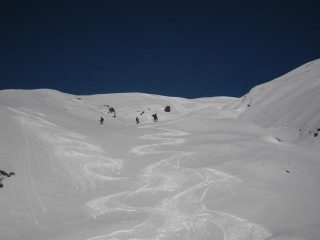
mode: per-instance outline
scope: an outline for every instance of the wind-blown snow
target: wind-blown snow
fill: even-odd
[[[280,78],[257,87],[240,99],[224,97],[186,99],[136,93],[75,96],[48,89],[27,91],[23,90],[6,90],[0,92],[0,170],[16,174],[12,176],[1,175],[3,186],[0,190],[0,239],[12,240],[25,239],[80,240],[161,240],[165,239],[250,240],[317,240],[320,235],[320,190],[318,184],[320,180],[319,143],[320,136],[316,136],[319,126],[319,82],[320,64],[319,60],[303,66]],[[158,113],[159,122],[153,123],[152,113]],[[116,117],[107,112],[111,106],[116,110]],[[135,119],[138,115],[142,124],[136,126]],[[105,118],[104,125],[99,124],[100,116]],[[171,111],[165,112],[164,107],[170,105]]]
[[[300,67],[283,76],[272,81],[255,87],[246,95],[233,104],[238,110],[242,111],[240,118],[246,120],[252,121],[265,127],[276,127],[287,128],[292,132],[292,136],[301,140],[310,139],[319,143],[318,138],[314,136],[320,134],[320,60],[316,60]]]

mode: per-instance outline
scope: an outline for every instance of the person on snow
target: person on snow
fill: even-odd
[[[3,170],[0,170],[0,188],[4,188],[2,187],[4,186],[2,182],[4,178],[4,177],[8,177],[8,178],[15,175],[15,173],[13,172],[8,173]]]
[[[152,116],[154,120],[154,122],[157,122],[158,121],[158,117],[156,113],[152,115]]]
[[[104,121],[104,118],[102,116],[100,119],[100,125],[102,125]]]
[[[136,124],[139,124],[140,122],[139,118],[137,116],[136,118]]]
[[[116,112],[114,108],[112,107],[110,107],[109,110],[108,114],[109,113],[113,113],[114,114],[113,117],[116,118]]]
[[[0,177],[2,175],[3,176],[10,177],[11,176],[16,174],[13,172],[8,173],[3,170],[0,170]]]

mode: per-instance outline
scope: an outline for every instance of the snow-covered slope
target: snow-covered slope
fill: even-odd
[[[311,140],[320,143],[320,60],[316,60],[300,67],[292,71],[287,74],[272,81],[255,87],[246,95],[231,105],[243,112],[239,118],[252,121],[265,127],[286,128],[291,132],[291,136],[300,140]]]
[[[320,235],[320,190],[318,184],[320,180],[320,151],[317,144],[307,144],[318,139],[307,132],[318,127],[319,107],[314,100],[319,99],[319,61],[304,66],[275,81],[257,87],[246,96],[240,99],[225,97],[203,98],[194,100],[136,93],[77,96],[46,89],[29,91],[21,90],[0,90],[0,173],[3,186],[0,190],[0,240],[36,240],[40,239],[63,240],[186,240],[268,240],[318,240]],[[304,144],[279,135],[299,128],[297,136],[305,140]],[[154,124],[152,115],[158,113],[159,121]],[[142,122],[136,126],[135,119],[137,115]],[[111,107],[115,109],[117,115],[108,112]],[[100,116],[105,119],[104,124],[99,124]],[[170,106],[170,112],[163,111],[166,106]],[[279,118],[280,108],[283,118]]]

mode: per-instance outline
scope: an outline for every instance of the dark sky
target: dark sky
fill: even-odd
[[[86,94],[120,92],[143,92],[192,98],[206,96],[241,96],[254,86],[273,79],[307,62],[320,58],[320,1],[239,1],[200,1],[151,0],[145,1],[132,0],[76,1],[61,0],[44,1],[26,1],[2,0],[0,4],[0,89],[15,88],[21,89],[50,88],[74,94]]]

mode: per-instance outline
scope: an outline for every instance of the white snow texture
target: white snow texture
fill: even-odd
[[[85,96],[75,96],[48,89],[30,90],[0,90],[0,171],[15,173],[9,177],[1,172],[0,205],[0,239],[9,240],[28,239],[75,240],[257,240],[320,240],[320,147],[320,60],[304,65],[277,79],[254,88],[242,98],[218,97],[194,99],[187,99],[138,93],[108,94]],[[153,113],[158,114],[159,122],[153,122]],[[111,107],[115,109],[116,115],[108,112]],[[105,119],[104,124],[99,124],[100,116]],[[170,106],[170,112],[163,111],[166,106]],[[136,124],[135,117],[140,118],[140,124]]]

